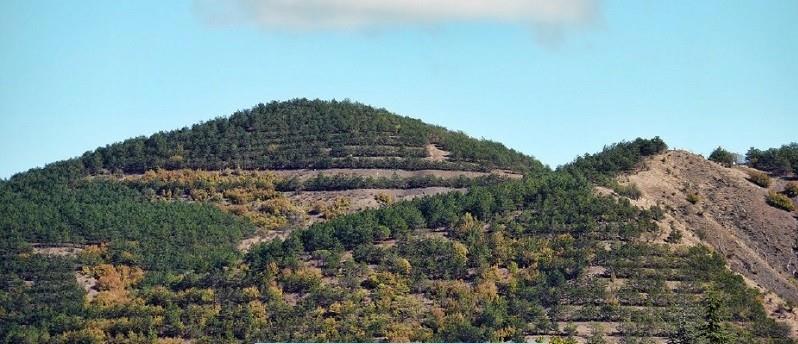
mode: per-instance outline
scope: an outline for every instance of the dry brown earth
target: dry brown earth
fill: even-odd
[[[52,256],[73,257],[85,249],[85,245],[64,243],[58,244],[33,243],[31,246],[34,254],[44,255],[48,256]]]
[[[444,187],[425,187],[427,188],[405,189],[358,189],[335,191],[310,191],[288,192],[283,193],[286,197],[298,204],[312,204],[318,201],[329,201],[338,198],[347,198],[351,201],[350,212],[355,212],[366,209],[379,207],[381,205],[376,198],[378,194],[391,194],[396,201],[407,200],[420,197],[455,191],[460,191],[464,193],[465,189],[460,189]]]
[[[442,150],[434,144],[429,144],[425,146],[428,156],[425,160],[438,161],[444,161],[448,159],[448,155],[450,155],[450,152]]]
[[[798,222],[795,214],[769,206],[765,201],[769,189],[760,187],[747,180],[749,169],[742,167],[727,168],[707,160],[698,155],[683,151],[670,151],[647,159],[639,171],[619,178],[621,184],[634,183],[640,190],[643,196],[634,202],[637,206],[647,207],[658,205],[666,210],[665,220],[660,221],[661,233],[653,241],[663,241],[674,227],[686,235],[681,245],[706,244],[725,257],[731,269],[745,277],[751,286],[759,288],[764,294],[764,303],[771,316],[792,326],[795,335],[798,325],[798,317],[790,305],[798,304],[798,282],[795,275],[798,270]],[[688,194],[698,194],[698,201],[694,204],[688,201]],[[781,181],[776,181],[770,188],[775,191],[780,191]]]

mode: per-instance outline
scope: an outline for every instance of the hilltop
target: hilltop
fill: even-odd
[[[426,169],[485,171],[504,169],[519,172],[544,170],[543,165],[536,160],[491,141],[473,139],[462,133],[423,123],[419,120],[393,114],[385,110],[347,101],[342,102],[299,99],[290,101],[260,104],[250,109],[237,112],[227,118],[220,118],[179,130],[157,133],[149,137],[140,137],[103,147],[83,155],[81,161],[87,170],[93,173],[119,170],[125,173],[140,173],[154,168],[175,169],[182,168],[216,170],[228,168],[253,169],[394,168],[415,170]]]
[[[404,199],[495,183],[527,173],[536,174],[548,170],[540,162],[495,142],[473,139],[466,135],[358,103],[298,99],[285,102],[271,102],[187,128],[132,139],[98,148],[77,158],[63,161],[16,175],[2,184],[6,200],[4,234],[25,242],[44,243],[80,243],[124,241],[138,238],[141,232],[170,231],[175,218],[161,221],[153,208],[164,212],[187,213],[180,220],[186,230],[200,225],[193,213],[210,213],[223,219],[222,224],[237,223],[235,232],[209,236],[223,241],[207,243],[220,249],[233,243],[244,251],[256,242],[275,237],[285,237],[291,230],[340,215]],[[143,202],[148,200],[179,201],[184,204]],[[188,246],[206,245],[195,237]],[[174,262],[166,265],[184,267],[188,265]]]

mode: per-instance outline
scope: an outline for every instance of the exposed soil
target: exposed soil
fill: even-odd
[[[749,287],[756,289],[762,294],[762,303],[768,315],[778,322],[786,324],[790,327],[791,335],[792,338],[798,338],[798,309],[786,302],[783,298],[759,285],[750,279],[743,276],[746,283]]]
[[[350,212],[355,212],[366,209],[379,207],[381,205],[375,197],[379,194],[384,193],[392,195],[396,201],[413,199],[413,198],[455,191],[460,191],[464,193],[465,189],[460,189],[444,187],[426,187],[428,188],[406,189],[359,189],[335,191],[313,191],[285,192],[284,195],[298,204],[311,204],[318,201],[328,201],[343,197],[349,199],[351,203]]]
[[[238,251],[246,252],[252,247],[260,243],[270,241],[277,238],[283,239],[287,238],[291,231],[285,230],[270,230],[263,233],[256,234],[255,236],[242,240],[237,246]]]
[[[597,325],[603,327],[606,333],[607,328],[613,329],[618,325],[615,323],[608,323],[596,322],[594,323],[582,323],[582,325],[577,325],[574,339],[578,343],[587,343],[587,338],[592,332],[592,326]],[[525,338],[525,343],[550,343],[551,340],[555,338],[562,338],[562,335],[553,336],[551,335],[530,335]],[[604,337],[605,341],[610,344],[623,343],[624,341],[624,336],[609,334],[605,334]],[[644,343],[648,343],[663,344],[667,343],[667,338],[659,337],[646,337]]]
[[[666,211],[665,220],[659,222],[663,230],[658,237],[648,239],[662,242],[672,228],[680,229],[684,235],[681,245],[707,244],[725,257],[731,269],[740,274],[765,293],[772,292],[771,296],[765,295],[765,305],[771,316],[792,326],[795,334],[798,323],[785,303],[798,304],[798,285],[795,277],[798,270],[796,244],[798,237],[798,222],[795,214],[769,206],[765,201],[768,189],[760,187],[747,180],[747,168],[741,167],[727,168],[691,153],[683,151],[670,151],[647,159],[641,169],[633,174],[619,178],[620,183],[635,183],[642,193],[642,197],[634,202],[638,206],[647,207],[658,205]],[[689,194],[697,195],[698,201],[694,204],[688,201]],[[771,188],[776,191],[783,183],[777,181]],[[604,189],[597,192],[606,194],[608,190]]]
[[[74,273],[77,283],[87,292],[86,297],[89,302],[95,297],[98,292],[96,287],[97,283],[97,279],[91,276],[85,274],[82,272],[78,271]]]
[[[429,144],[425,146],[428,156],[425,160],[436,161],[444,161],[448,159],[448,155],[450,155],[450,152],[441,149],[433,144]]]
[[[84,250],[84,245],[76,244],[71,244],[65,243],[54,245],[56,244],[51,244],[33,243],[32,245],[33,253],[42,255],[53,256],[72,257],[77,256],[77,254]]]

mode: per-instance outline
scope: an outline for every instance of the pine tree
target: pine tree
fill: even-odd
[[[693,344],[696,340],[696,336],[695,331],[690,324],[691,323],[684,312],[679,312],[677,318],[676,331],[672,337],[668,338],[667,344]]]
[[[712,161],[716,162],[727,167],[729,167],[736,162],[735,154],[730,152],[726,150],[721,147],[717,147],[710,155],[708,159]]]
[[[701,329],[701,336],[707,344],[729,344],[733,342],[731,335],[725,330],[722,321],[722,300],[721,295],[714,291],[707,292],[707,294],[703,302],[704,310],[704,323]]]

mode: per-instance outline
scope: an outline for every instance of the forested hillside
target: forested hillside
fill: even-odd
[[[73,271],[97,263],[97,256],[87,265],[81,259],[59,253],[69,246],[80,252],[102,252],[100,261],[132,271],[144,271],[142,283],[158,284],[187,272],[207,273],[235,265],[242,257],[236,248],[244,239],[261,233],[270,238],[276,228],[286,228],[281,234],[314,222],[313,218],[329,219],[352,211],[345,197],[307,205],[292,199],[293,192],[368,189],[387,190],[377,194],[383,204],[393,202],[390,190],[437,188],[442,190],[500,183],[505,177],[478,172],[498,168],[523,172],[539,173],[546,169],[537,161],[492,142],[477,139],[356,103],[297,100],[280,103],[275,102],[180,130],[133,139],[86,153],[80,158],[59,162],[0,181],[0,237],[3,249],[2,290],[0,297],[0,336],[8,341],[44,341],[49,335],[84,326],[81,301],[86,291],[79,288],[74,278],[101,282],[86,288],[90,296],[98,290],[108,291],[99,276]],[[359,168],[446,169],[452,172],[385,170],[386,176],[373,176],[373,169],[360,174],[317,174],[310,178],[282,177],[261,169],[300,168],[348,167]],[[447,155],[430,158],[430,148]]]
[[[612,186],[613,176],[637,168],[641,160],[668,148],[659,138],[619,143],[552,172],[533,159],[503,147],[358,104],[299,100],[265,105],[182,130],[127,141],[0,181],[0,250],[0,338],[9,343],[201,343],[273,341],[520,341],[544,338],[569,343],[576,341],[640,343],[792,343],[787,329],[766,316],[757,293],[725,267],[724,258],[705,248],[651,243],[640,238],[658,231],[663,208],[637,208],[625,197],[602,196],[593,191],[596,184]],[[399,200],[379,193],[381,207],[351,213],[345,198],[307,207],[294,199],[297,194],[371,188],[414,188],[431,185],[448,188],[442,193]],[[388,175],[339,174],[328,176],[300,171],[288,176],[263,169],[326,168],[401,168]],[[526,173],[518,180],[479,172],[503,169]],[[256,233],[264,234],[245,253],[237,249],[238,243]],[[417,175],[418,169],[453,170],[453,174]],[[449,153],[430,160],[430,146]]]
[[[350,102],[323,101],[302,99],[258,105],[251,109],[237,112],[228,118],[222,118],[195,125],[189,128],[132,139],[104,147],[84,155],[81,159],[85,167],[91,172],[120,170],[128,173],[141,172],[155,168],[177,169],[186,168],[216,170],[226,168],[257,169],[338,168],[374,168],[488,170],[498,168],[520,171],[543,169],[539,162],[494,142],[474,139],[462,133],[454,132],[407,117],[397,116],[385,110]],[[445,162],[428,160],[424,147],[429,144],[437,145],[450,153]]]

